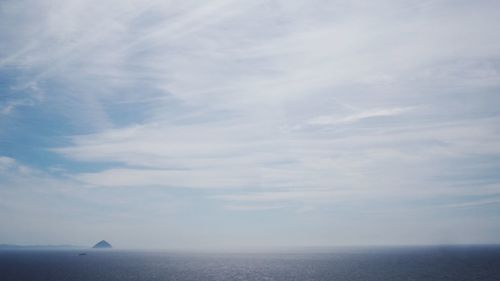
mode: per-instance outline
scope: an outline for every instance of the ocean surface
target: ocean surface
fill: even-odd
[[[285,281],[300,280],[324,280],[363,281],[376,280],[385,281],[434,280],[445,281],[500,280],[500,246],[456,246],[451,247],[345,248],[307,252],[251,253],[244,254],[226,253],[211,254],[207,253],[196,254],[192,253],[152,252],[109,250],[86,250],[87,255],[79,255],[82,250],[0,250],[0,280],[5,281],[73,281],[86,280],[90,281],[161,280],[197,280],[201,281],[222,280],[281,280]]]

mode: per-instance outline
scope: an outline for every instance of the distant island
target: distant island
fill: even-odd
[[[94,248],[103,249],[108,248],[112,248],[111,243],[110,245],[107,241],[103,240],[99,242],[92,247]]]

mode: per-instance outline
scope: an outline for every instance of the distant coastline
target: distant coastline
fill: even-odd
[[[20,249],[18,250],[25,249],[80,249],[85,247],[73,245],[27,245],[7,244],[0,244],[0,250],[13,250]]]

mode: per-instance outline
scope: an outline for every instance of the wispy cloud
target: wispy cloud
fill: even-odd
[[[283,208],[283,206],[275,205],[228,205],[224,207],[229,210],[244,211],[253,211],[272,210],[279,209]]]
[[[327,115],[320,116],[313,118],[308,121],[308,124],[315,125],[331,125],[356,122],[365,119],[377,117],[381,117],[396,116],[408,111],[412,109],[410,106],[405,108],[398,108],[378,109],[374,109],[361,112],[342,117]]]

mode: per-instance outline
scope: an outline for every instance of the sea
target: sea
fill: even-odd
[[[156,251],[98,250],[9,250],[0,250],[0,281],[118,281],[133,280],[138,281],[169,280],[184,281],[247,280],[251,281],[262,280],[304,281],[312,280],[367,281],[425,281],[445,281],[500,280],[500,246],[434,246],[430,247],[375,247],[319,249],[300,251],[262,252],[246,253],[207,253]]]

